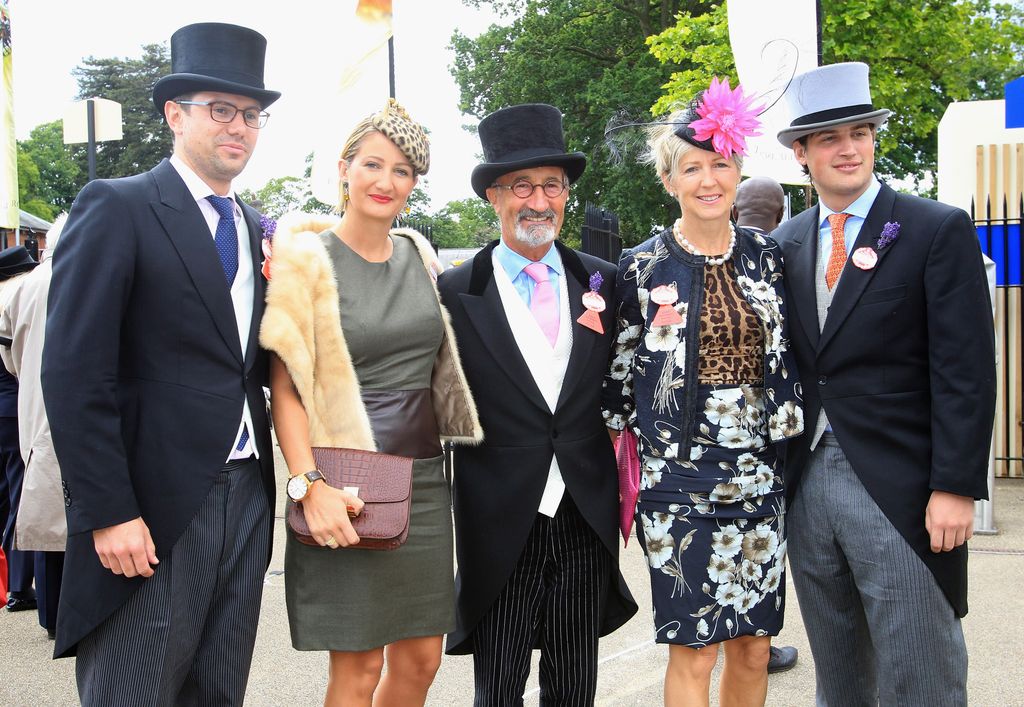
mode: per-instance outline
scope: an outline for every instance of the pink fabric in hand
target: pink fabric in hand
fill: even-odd
[[[640,463],[637,438],[628,426],[622,430],[617,439],[616,455],[618,471],[618,483],[620,499],[620,527],[624,542],[624,547],[628,544],[628,540],[634,521],[639,490],[640,470]]]

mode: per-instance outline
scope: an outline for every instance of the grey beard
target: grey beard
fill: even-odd
[[[557,233],[557,215],[550,209],[543,212],[537,212],[531,209],[523,209],[517,215],[515,235],[517,241],[534,248],[547,244],[555,240]],[[526,217],[550,217],[553,221],[552,225],[541,224],[523,225]]]

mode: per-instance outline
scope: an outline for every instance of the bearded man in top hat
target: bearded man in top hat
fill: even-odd
[[[994,337],[988,289],[975,229],[966,212],[942,204],[893,191],[873,175],[876,131],[890,114],[871,105],[866,64],[849,63],[820,67],[795,78],[786,94],[794,121],[777,135],[806,169],[821,201],[772,232],[784,251],[792,339],[803,388],[808,434],[788,446],[785,472],[791,504],[787,517],[791,568],[816,667],[819,705],[966,705],[967,654],[959,619],[967,612],[967,540],[972,534],[974,500],[987,497],[986,476],[995,400]]]
[[[263,88],[265,37],[236,25],[206,23],[182,27],[171,37],[172,71],[154,85],[153,100],[174,135],[173,155],[145,174],[87,184],[75,201],[54,258],[42,375],[44,399],[63,480],[69,534],[55,652],[57,658],[77,653],[77,683],[83,704],[240,704],[244,696],[269,552],[274,489],[271,444],[263,388],[267,381],[267,358],[257,341],[266,285],[260,273],[261,215],[238,199],[231,185],[252,154],[269,105],[281,94]]]
[[[540,648],[541,703],[565,705],[592,705],[596,690],[598,638],[623,625],[637,610],[617,566],[618,499],[615,458],[598,404],[615,324],[609,309],[600,305],[613,299],[616,266],[566,247],[557,241],[570,186],[585,169],[585,155],[566,152],[560,112],[551,105],[527,104],[502,109],[481,120],[479,131],[486,161],[474,169],[471,181],[476,194],[490,203],[500,219],[501,238],[438,280],[442,299],[451,315],[464,368],[477,405],[484,434],[483,445],[455,449],[454,506],[458,565],[457,630],[448,637],[448,654],[474,654],[475,705],[521,705],[533,647]]]

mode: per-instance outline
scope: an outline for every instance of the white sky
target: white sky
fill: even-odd
[[[78,91],[70,72],[85,57],[139,57],[142,44],[166,42],[177,28],[194,22],[217,21],[244,25],[262,33],[268,40],[265,79],[266,88],[282,91],[282,97],[270,107],[271,118],[244,173],[235,181],[235,188],[258,188],[274,177],[302,175],[305,155],[318,148],[334,150],[357,120],[383,106],[388,94],[386,47],[377,54],[377,63],[366,67],[359,81],[339,98],[341,68],[367,36],[354,17],[355,0],[307,0],[228,2],[221,0],[178,0],[170,4],[135,0],[10,0],[13,48],[16,134],[24,140],[34,126],[60,118]],[[477,137],[461,127],[477,121],[458,112],[458,90],[449,72],[453,54],[446,47],[454,27],[474,37],[497,19],[489,12],[464,7],[459,0],[394,0],[394,18],[397,97],[414,118],[431,130],[432,164],[426,180],[434,209],[452,200],[473,197],[469,179],[481,151]]]

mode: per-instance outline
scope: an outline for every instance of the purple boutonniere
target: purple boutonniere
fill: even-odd
[[[582,300],[586,311],[576,320],[582,325],[600,334],[605,333],[599,315],[607,307],[603,297],[598,293],[603,281],[603,277],[600,272],[594,272],[589,279],[590,290],[582,295]]]
[[[877,241],[877,248],[880,250],[886,248],[898,239],[900,231],[900,222],[887,222],[884,225],[880,236]]]
[[[265,279],[269,282],[271,275],[272,239],[276,230],[277,224],[276,220],[264,215],[260,219],[260,227],[263,233],[262,242],[262,251],[264,258],[262,264],[261,271]]]

